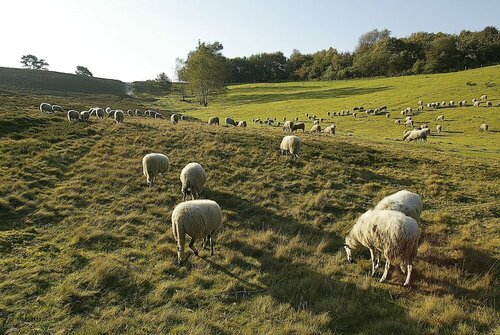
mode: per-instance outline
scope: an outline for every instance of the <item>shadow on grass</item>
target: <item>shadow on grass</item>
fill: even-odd
[[[256,94],[232,95],[225,98],[226,102],[249,103],[253,102],[258,103],[262,103],[291,100],[312,99],[322,99],[341,98],[358,95],[374,93],[384,91],[391,88],[388,86],[378,86],[380,87],[363,88],[351,87],[335,88],[319,90],[315,90],[292,93],[282,93]]]
[[[39,118],[29,118],[25,117],[23,118],[18,118],[11,120],[0,120],[0,138],[9,136],[10,134],[18,135],[22,133],[31,128],[40,127],[45,127],[50,123],[46,120]]]

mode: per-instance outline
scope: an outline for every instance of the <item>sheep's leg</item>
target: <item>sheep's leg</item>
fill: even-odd
[[[410,280],[412,271],[412,261],[409,260],[405,263],[407,263],[407,274],[406,279],[403,285],[406,286],[410,284]]]
[[[402,260],[400,264],[400,269],[403,274],[407,274],[406,273],[407,262],[404,260]]]
[[[380,282],[384,282],[386,280],[390,267],[390,263],[391,263],[389,259],[386,257],[385,269],[383,274],[380,280]]]
[[[178,238],[177,245],[178,263],[181,266],[186,258],[186,257],[184,249],[185,243],[185,234],[181,232],[180,236],[176,237]]]
[[[195,248],[194,245],[195,239],[193,238],[191,238],[191,240],[189,244],[190,249],[193,251],[196,256],[198,256],[198,252]]]
[[[373,252],[375,251],[373,249],[369,248],[370,253],[371,257],[372,269],[371,277],[375,276],[376,270],[375,261],[375,257],[374,253],[377,251]]]
[[[208,237],[204,237],[202,241],[202,245],[203,249],[207,249],[209,246],[209,239]]]
[[[210,245],[210,255],[213,256],[214,254],[214,245],[213,240],[210,234],[208,237]]]
[[[380,259],[381,255],[379,251],[377,249],[375,252],[376,254],[376,258],[375,271],[377,271],[380,265]]]

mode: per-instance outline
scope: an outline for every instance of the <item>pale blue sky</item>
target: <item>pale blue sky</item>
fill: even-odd
[[[0,33],[3,47],[0,51],[0,66],[20,67],[20,55],[31,53],[48,60],[51,70],[73,73],[77,65],[87,66],[96,76],[130,81],[154,78],[161,71],[173,76],[176,57],[185,58],[188,52],[196,46],[198,39],[211,42],[217,40],[224,45],[224,54],[229,57],[242,56],[262,52],[282,51],[288,56],[294,48],[309,53],[332,46],[341,51],[352,51],[360,35],[374,28],[391,30],[393,36],[405,36],[417,31],[459,33],[462,29],[480,30],[489,25],[500,27],[500,0],[455,1],[451,0],[398,1],[394,0],[363,1],[359,0],[331,1],[294,1],[263,0],[241,1],[219,0],[208,1],[194,0],[175,1],[145,0],[141,1],[69,0],[18,0],[12,1],[0,0]]]

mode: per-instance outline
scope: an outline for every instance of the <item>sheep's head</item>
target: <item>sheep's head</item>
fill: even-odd
[[[345,242],[343,245],[346,252],[348,262],[353,263],[354,263],[353,256],[352,254],[355,246],[354,246],[350,237],[346,235]]]

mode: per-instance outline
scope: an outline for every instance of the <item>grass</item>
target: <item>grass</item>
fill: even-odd
[[[211,127],[195,120],[174,125],[165,120],[128,118],[119,126],[108,120],[69,124],[62,115],[41,116],[36,107],[40,101],[56,102],[65,107],[80,109],[95,105],[128,108],[155,106],[164,111],[186,112],[203,120],[216,111],[236,117],[257,107],[277,115],[278,101],[240,103],[231,95],[272,95],[286,86],[284,95],[318,86],[360,85],[360,97],[389,93],[393,90],[367,92],[370,85],[398,87],[396,83],[410,78],[387,79],[336,83],[301,83],[270,85],[269,93],[253,85],[230,86],[228,95],[220,98],[207,110],[167,97],[138,97],[30,92],[8,89],[0,92],[0,276],[0,333],[43,334],[119,334],[156,333],[191,334],[273,333],[286,334],[492,334],[500,330],[498,306],[499,287],[498,264],[500,246],[498,198],[500,194],[498,150],[497,133],[470,133],[463,136],[492,136],[487,140],[476,140],[468,150],[457,137],[450,136],[451,146],[437,144],[437,136],[432,136],[428,144],[407,144],[379,137],[375,128],[371,139],[353,130],[388,121],[377,117],[355,120],[339,117],[340,136],[331,137],[300,134],[304,142],[301,159],[294,163],[278,154],[278,146],[283,133],[278,129]],[[421,223],[422,235],[411,289],[400,286],[405,277],[396,270],[385,285],[368,276],[370,265],[367,253],[362,253],[355,264],[348,264],[340,248],[344,237],[358,216],[384,196],[404,188],[422,194],[425,205]],[[201,250],[200,257],[190,256],[187,267],[176,266],[176,248],[170,229],[170,213],[181,200],[179,173],[183,166],[193,160],[201,163],[209,175],[202,197],[215,200],[222,206],[227,225],[217,238],[214,257]],[[171,171],[149,189],[141,170],[141,157],[148,152],[165,152],[171,160]],[[466,124],[458,118],[473,113],[487,113],[492,130],[499,126],[493,115],[499,108],[481,109],[454,109],[456,126]],[[331,98],[305,98],[293,100],[293,104],[311,104],[310,111],[319,103],[327,105]],[[435,75],[427,79],[439,81],[447,75]],[[292,102],[283,101],[283,114]],[[475,142],[487,151],[476,151]],[[346,132],[351,121],[353,134]]]

